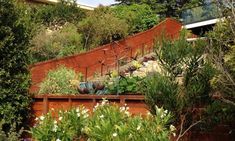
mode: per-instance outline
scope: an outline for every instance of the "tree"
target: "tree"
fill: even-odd
[[[43,61],[56,58],[60,58],[62,57],[79,53],[82,51],[82,39],[81,34],[77,32],[77,28],[74,24],[68,23],[64,25],[62,29],[56,30],[51,30],[47,29],[43,26],[32,39],[31,42],[30,52],[32,56],[32,63]]]
[[[11,0],[0,0],[0,55],[1,53],[0,65],[0,120],[3,120],[3,130],[9,131],[11,125],[15,124],[18,129],[26,120],[29,115],[28,113],[29,109],[30,99],[28,94],[29,82],[28,61],[29,63],[28,50],[28,46],[30,34],[30,30],[27,26],[27,22],[24,21],[24,18],[21,17],[22,13],[21,9],[18,9],[15,3]]]
[[[235,19],[234,6],[231,2],[227,1],[227,5],[222,5],[222,16],[225,18],[219,22],[214,28],[213,31],[209,32],[208,34],[208,38],[210,42],[210,43],[209,47],[208,45],[209,55],[212,61],[216,67],[218,71],[218,75],[215,76],[211,81],[213,85],[215,90],[218,91],[217,95],[213,95],[217,98],[227,103],[231,104],[235,106],[235,100],[234,102],[235,94],[235,25],[234,21]]]
[[[129,30],[128,33],[131,34],[140,32],[152,28],[159,20],[159,19],[149,5],[143,4],[142,5],[138,4],[133,4],[128,6],[124,5],[118,5],[110,9],[114,13],[114,15],[120,19],[125,20],[129,27],[128,26]]]
[[[179,17],[182,10],[184,9],[193,7],[202,4],[203,0],[115,0],[122,3],[120,4],[131,4],[135,3],[142,4],[148,4],[156,13],[161,15],[161,17]]]
[[[84,43],[84,47],[85,49],[89,49],[97,46],[100,45],[106,44],[119,39],[123,38],[127,35],[128,27],[125,21],[119,19],[115,17],[108,7],[99,7],[93,11],[84,19],[79,23],[78,27],[79,33],[80,31],[83,35]]]
[[[40,22],[47,26],[59,26],[63,25],[67,22],[73,23],[75,24],[82,20],[81,19],[85,17],[85,11],[77,7],[76,1],[74,0],[60,0],[60,2],[56,4],[52,5],[44,5],[35,7],[34,11],[35,11],[34,15],[35,19],[36,22]]]

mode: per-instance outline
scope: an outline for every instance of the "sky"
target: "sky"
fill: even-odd
[[[109,5],[115,3],[115,0],[77,0],[77,3],[84,5],[95,7],[97,7],[99,4],[106,5],[104,6]]]

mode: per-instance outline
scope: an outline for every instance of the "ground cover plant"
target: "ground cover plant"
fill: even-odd
[[[80,73],[76,73],[73,69],[67,68],[64,66],[59,66],[56,70],[52,70],[48,72],[47,76],[44,81],[40,84],[40,87],[39,94],[71,94],[77,94],[78,92],[77,88],[78,88],[79,83],[82,79],[82,74]]]
[[[93,141],[97,140],[106,141],[132,141],[147,140],[162,141],[166,141],[170,140],[170,135],[174,135],[175,130],[174,126],[169,124],[172,117],[171,113],[161,108],[156,107],[155,115],[150,114],[146,117],[136,116],[131,116],[129,112],[127,106],[119,107],[115,105],[111,105],[108,101],[104,99],[101,103],[99,103],[94,107],[92,115],[88,116],[88,110],[83,107],[73,109],[66,111],[60,111],[57,118],[54,117],[49,113],[36,119],[37,123],[31,130],[32,135],[33,139],[40,141],[63,140],[78,140],[80,139]]]

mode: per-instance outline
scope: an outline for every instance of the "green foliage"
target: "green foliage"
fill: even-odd
[[[30,52],[32,56],[32,63],[56,58],[60,58],[65,56],[72,55],[78,53],[83,52],[82,45],[82,35],[77,32],[77,27],[73,24],[69,24],[69,23],[65,25],[59,30],[51,30],[43,28],[34,36],[31,42],[31,45]]]
[[[40,22],[47,26],[51,26],[60,25],[60,26],[66,23],[66,22],[73,23],[78,23],[81,19],[85,17],[85,13],[82,9],[78,8],[75,0],[61,0],[59,3],[51,5],[44,5],[33,8],[35,9],[34,17],[36,22]]]
[[[218,71],[218,75],[215,76],[211,82],[215,90],[219,91],[225,97],[234,97],[235,95],[235,44],[235,32],[234,34],[235,25],[234,23],[235,15],[229,14],[231,16],[220,22],[214,27],[213,31],[212,31],[208,33],[208,37],[210,41],[209,52],[209,56],[213,63],[216,67]]]
[[[142,78],[138,77],[116,77],[114,78],[113,78],[106,83],[107,88],[108,92],[108,93],[115,94],[134,93],[137,93],[139,90],[139,86],[138,88],[140,81],[141,83]]]
[[[135,4],[133,3],[142,4],[146,4],[150,6],[151,6],[152,10],[156,11],[154,12],[158,14],[159,14],[163,17],[179,17],[182,10],[188,8],[196,6],[202,4],[203,0],[183,0],[179,1],[173,0],[115,0],[122,3],[120,4]]]
[[[21,136],[23,130],[17,131],[16,130],[16,125],[14,122],[14,124],[10,126],[10,128],[9,132],[6,132],[3,130],[3,126],[5,123],[3,119],[1,122],[0,120],[0,141],[17,141]]]
[[[149,75],[141,82],[141,92],[145,94],[145,100],[152,114],[153,113],[154,113],[156,109],[155,104],[163,106],[167,109],[173,112],[180,110],[178,106],[178,100],[177,96],[178,90],[178,85],[170,80],[169,78],[158,73],[153,73],[155,74]]]
[[[104,100],[101,104],[96,106],[94,110],[94,114],[89,121],[87,127],[85,128],[85,132],[88,136],[88,140],[94,141],[95,140],[108,141],[112,140],[113,141],[124,141],[122,140],[129,141],[149,140],[162,141],[169,141],[169,134],[172,132],[167,126],[171,118],[171,114],[161,108],[156,108],[157,110],[155,112],[156,116],[148,115],[145,119],[140,116],[131,117],[128,111],[128,107],[122,107],[118,108],[117,106],[112,106]]]
[[[114,14],[114,15],[120,19],[125,20],[125,21],[128,25],[128,33],[131,34],[140,32],[152,28],[158,21],[159,23],[159,18],[154,13],[148,5],[144,4],[140,5],[138,4],[135,4],[127,6],[125,5],[118,5],[112,8],[111,10]]]
[[[211,123],[211,125],[214,125],[223,123],[227,123],[231,126],[234,121],[235,112],[235,108],[233,108],[233,105],[229,105],[223,102],[215,100],[215,101],[211,102],[213,103],[207,107],[205,115],[208,117],[206,120],[207,123]]]
[[[18,8],[15,3],[11,0],[0,0],[0,55],[1,53],[0,65],[0,120],[4,120],[3,127],[3,131],[7,132],[11,129],[11,125],[15,124],[16,128],[16,131],[18,131],[23,123],[29,115],[28,110],[29,112],[30,97],[29,99],[28,90],[29,86],[28,67],[29,60],[28,53],[28,44],[30,35],[30,31],[27,27],[27,22],[21,16],[23,10]]]
[[[88,110],[83,107],[69,110],[64,112],[59,112],[58,119],[53,117],[51,113],[49,113],[36,119],[37,123],[31,130],[32,135],[33,139],[40,141],[46,141],[65,140],[69,141],[82,139],[86,139],[92,141],[135,141],[144,140],[165,141],[169,141],[169,135],[175,132],[175,127],[171,125],[169,128],[169,122],[173,116],[168,111],[161,108],[156,107],[155,115],[149,115],[143,119],[141,116],[136,116],[132,117],[128,111],[128,107],[120,107],[120,108],[115,105],[110,105],[107,100],[103,100],[101,103],[96,105],[91,116],[88,118]]]
[[[37,123],[36,124],[31,130],[32,137],[38,141],[55,141],[59,140],[66,141],[79,140],[79,139],[82,135],[82,128],[87,124],[88,116],[88,110],[83,107],[81,107],[76,109],[72,109],[68,111],[59,111],[58,118],[58,119],[53,117],[51,112],[45,115],[38,118],[36,118]]]
[[[63,66],[61,66],[56,69],[57,70],[52,70],[48,72],[47,76],[44,81],[40,84],[40,87],[39,94],[76,94],[78,93],[77,89],[79,82],[81,79],[81,74],[78,74],[72,69],[67,68]]]
[[[124,38],[127,34],[128,27],[124,20],[121,20],[115,17],[113,13],[111,12],[109,8],[105,7],[99,7],[93,11],[84,19],[80,22],[78,26],[79,32],[83,33],[83,38],[84,48],[87,49],[93,48],[99,45],[101,45],[106,44],[119,39]]]

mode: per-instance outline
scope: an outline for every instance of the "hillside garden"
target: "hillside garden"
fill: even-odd
[[[0,0],[0,51],[1,57],[0,78],[0,140],[20,140],[27,132],[34,140],[53,141],[90,140],[116,141],[141,140],[165,141],[170,140],[184,140],[189,131],[208,132],[218,125],[225,124],[229,127],[230,134],[234,137],[235,97],[235,44],[234,7],[222,7],[224,20],[219,22],[212,31],[208,32],[206,41],[199,39],[192,42],[186,41],[191,33],[183,29],[177,39],[172,40],[163,37],[155,41],[152,54],[141,58],[135,57],[122,69],[110,71],[106,75],[85,83],[83,74],[61,65],[55,70],[51,70],[41,84],[37,95],[63,95],[67,96],[78,95],[144,95],[149,112],[146,116],[132,116],[127,105],[120,107],[104,99],[94,107],[93,111],[88,111],[83,105],[69,110],[51,109],[49,113],[36,118],[29,114],[33,95],[28,92],[30,84],[30,75],[28,69],[30,64],[51,59],[59,58],[88,51],[98,46],[106,44],[149,29],[160,22],[160,18],[170,14],[169,10],[172,5],[168,5],[168,10],[156,11],[156,7],[146,2],[134,2],[124,1],[120,4],[112,7],[99,7],[93,11],[85,11],[76,7],[75,2],[63,1],[55,5],[45,5],[33,6],[11,0],[10,1]],[[29,119],[35,119],[34,126],[30,126]],[[162,15],[156,17],[156,12]],[[52,114],[57,113],[57,117]],[[165,5],[156,5],[161,7]]]

